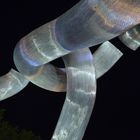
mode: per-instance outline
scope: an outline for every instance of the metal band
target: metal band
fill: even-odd
[[[64,68],[58,68],[50,64],[44,64],[46,65],[42,65],[34,75],[28,76],[23,76],[19,73],[12,69],[9,73],[5,75],[0,78],[1,83],[0,86],[0,100],[3,100],[16,94],[20,91],[27,85],[29,81],[38,86],[44,89],[57,92],[65,92],[66,90],[67,83],[66,72]],[[93,55],[94,57],[94,63],[96,71],[95,71],[97,79],[104,75],[107,71],[109,71],[114,64],[121,58],[122,54],[114,45],[107,41],[108,42],[103,43],[94,53]],[[17,83],[18,82],[22,83],[19,87]],[[14,75],[15,76],[10,76],[10,75]],[[33,67],[30,68],[33,69]],[[12,87],[11,85],[12,83]]]
[[[66,88],[67,82],[65,69],[58,68],[50,64],[46,64],[42,66],[38,68],[38,69],[34,74],[26,76],[25,77],[30,81],[36,85],[44,89],[45,89],[57,92],[62,92],[66,91]],[[114,64],[121,58],[122,54],[114,45],[107,41],[108,42],[103,43],[94,53],[93,55],[94,57],[94,63],[96,71],[96,77],[97,79],[103,75],[108,71],[109,71]],[[30,71],[34,68],[33,67],[29,69],[31,70]]]
[[[1,77],[0,78],[0,101],[8,98],[16,94],[22,90],[22,89],[26,87],[29,81],[24,78],[24,76],[12,69],[11,68],[10,72],[5,75]]]
[[[15,94],[24,88],[28,84],[28,80],[43,88],[58,92],[67,90],[66,99],[57,126],[51,140],[81,140],[83,136],[91,114],[95,102],[96,90],[96,79],[98,78],[108,71],[119,59],[123,54],[111,44],[106,41],[118,36],[129,29],[140,23],[140,1],[138,0],[92,0],[82,0],[67,12],[58,18],[46,24],[35,30],[20,40],[14,51],[14,61],[16,66],[20,73],[12,70],[6,75],[0,78],[0,100],[5,99]],[[62,56],[66,66],[66,70],[56,68],[48,63]],[[95,45],[99,44],[104,43],[92,56],[88,48]],[[133,47],[128,45],[131,49],[136,49],[137,47]],[[135,37],[134,37],[132,42],[136,42]],[[129,42],[127,37],[127,40],[122,42]],[[131,31],[128,31],[132,35]]]
[[[66,66],[67,80],[68,78],[67,85],[67,94],[66,98],[60,117],[53,136],[51,140],[81,140],[84,134],[87,125],[95,102],[96,90],[96,85],[95,68],[94,68],[92,55],[88,49],[82,49],[77,51],[63,57]]]
[[[120,36],[119,37],[120,40],[129,48],[135,51],[136,50],[140,47],[140,25],[137,25],[137,26],[126,32]]]

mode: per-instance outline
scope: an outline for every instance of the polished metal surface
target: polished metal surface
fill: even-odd
[[[5,99],[14,95],[18,92],[18,91],[15,86],[19,86],[16,83],[9,79],[7,77],[13,73],[15,75],[16,79],[21,79],[25,82],[23,82],[23,87],[24,89],[24,85],[29,79],[29,81],[38,86],[44,89],[57,92],[64,92],[66,91],[67,81],[66,72],[65,68],[58,68],[54,66],[51,64],[47,64],[40,66],[37,72],[30,76],[26,76],[24,77],[20,74],[14,70],[12,69],[8,74],[1,77],[2,84],[0,86],[6,85],[4,86],[7,87],[10,85],[8,83],[12,81],[13,85],[14,83],[16,84],[12,87],[14,88],[7,88],[10,90],[5,94],[3,99]],[[103,43],[93,54],[94,58],[94,62],[93,63],[95,66],[96,71],[95,71],[97,79],[104,75],[117,61],[121,58],[122,54],[114,45],[107,41],[108,42]],[[28,79],[28,80],[25,80],[25,78]],[[31,69],[33,68],[32,66]],[[22,88],[21,89],[22,91]]]
[[[115,64],[122,56],[124,54],[111,43],[108,41],[106,41],[106,42],[102,44],[94,54],[93,57],[94,55],[94,62],[96,70],[96,77],[98,78],[105,74],[105,73],[111,69],[114,64],[115,66]]]
[[[17,45],[14,52],[14,61],[16,66],[21,73],[26,75],[26,76],[34,74],[37,70],[38,72],[38,67],[39,65],[47,63],[57,58],[67,54],[70,52],[62,48],[57,41],[55,37],[54,29],[54,25],[55,21],[54,21],[42,26],[29,34],[22,39],[20,41]],[[33,67],[35,68],[32,68]]]
[[[63,69],[59,68],[56,67],[51,64],[45,64],[38,68],[38,72],[37,70],[33,75],[29,76],[30,75],[26,76],[25,77],[34,84],[44,89],[45,89],[57,92],[62,92],[66,91],[67,80],[66,77],[66,73],[64,67]],[[108,71],[109,71],[114,64],[121,58],[122,54],[114,45],[107,41],[108,42],[103,43],[93,54],[94,58],[94,62],[93,62],[95,66],[96,72],[96,77],[97,79],[102,76]],[[29,69],[31,70],[33,67]]]
[[[140,25],[137,25],[137,26],[126,32],[119,37],[122,42],[129,48],[135,51],[136,50],[140,47]]]
[[[21,39],[16,46],[14,53],[14,62],[19,72],[12,70],[7,74],[1,77],[0,78],[0,100],[2,100],[12,96],[24,88],[28,83],[30,81],[36,85],[45,89],[58,92],[67,91],[66,98],[59,120],[51,140],[82,140],[85,131],[95,102],[96,92],[96,79],[100,77],[104,74],[119,60],[122,55],[122,53],[107,40],[120,36],[121,41],[132,49],[136,50],[139,46],[139,34],[140,14],[140,0],[82,0],[61,16],[54,20],[36,29]],[[48,63],[62,56],[66,67],[67,68],[58,68]],[[88,48],[99,44],[104,43],[92,54]]]
[[[14,54],[14,60],[15,64],[20,72],[26,75],[29,75],[35,72],[37,68],[36,67],[33,71],[29,71],[32,66],[38,66],[49,62],[57,58],[65,55],[71,52],[80,48],[84,48],[93,46],[111,39],[119,35],[130,28],[140,23],[140,4],[139,0],[123,0],[125,1],[119,0],[115,0],[117,1],[111,0],[82,0],[72,8],[64,14],[56,19],[40,27],[21,39],[17,45]]]
[[[67,12],[61,16],[56,20],[56,39],[57,37],[59,43],[65,48],[69,50],[74,50],[78,48],[82,48],[89,47],[102,43],[115,37],[137,24],[140,23],[140,1],[138,0],[81,0],[81,1]]]
[[[12,69],[11,68],[10,72],[5,75],[1,76],[0,79],[0,101],[10,97],[16,94],[21,91],[21,90],[27,86],[28,82],[28,80],[27,80],[19,73]]]
[[[81,140],[84,134],[87,125],[91,114],[92,112],[93,106],[95,102],[96,92],[96,84],[95,69],[93,63],[93,58],[91,52],[87,49],[82,49],[68,55],[64,57],[63,58],[64,61],[66,66],[67,79],[67,94],[66,98],[60,117],[54,133],[52,137],[52,140]]]

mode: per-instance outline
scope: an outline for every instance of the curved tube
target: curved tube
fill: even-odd
[[[66,91],[66,86],[67,82],[65,69],[58,68],[50,64],[45,64],[40,67],[37,72],[30,76],[25,76],[26,78],[34,84],[44,89],[45,89],[57,92],[62,92]],[[121,58],[122,54],[114,45],[107,41],[108,42],[103,43],[94,53],[93,55],[94,57],[94,63],[96,71],[96,77],[97,79],[101,77],[103,75]]]
[[[88,48],[89,47],[99,44],[118,36],[129,29],[136,25],[140,23],[140,0],[82,0],[67,12],[58,18],[46,24],[35,30],[23,38],[17,45],[14,51],[14,61],[17,68],[27,79],[32,81],[36,79],[34,79],[34,75],[41,76],[47,73],[48,68],[50,68],[50,74],[56,74],[57,76],[55,80],[52,78],[57,83],[59,80],[62,84],[60,87],[60,83],[53,89],[58,90],[65,89],[66,85],[63,84],[66,81],[65,71],[61,69],[57,71],[48,63],[56,58],[63,57],[66,66],[67,82],[67,93],[65,102],[56,128],[53,137],[52,135],[52,140],[81,140],[83,136],[91,114],[94,105],[96,92],[96,79],[94,66],[93,62],[93,58]],[[121,55],[118,51],[116,57],[111,55],[115,53],[111,50],[107,49],[109,57],[104,56],[102,55],[106,50],[105,46],[102,53],[95,53],[96,57],[94,61],[97,68],[97,76],[100,76],[104,73],[118,60]],[[106,61],[103,58],[112,58]],[[49,87],[52,88],[51,82]],[[45,72],[45,66],[47,70]]]
[[[67,82],[66,73],[65,69],[58,68],[50,64],[46,64],[41,67],[40,68],[38,72],[31,76],[28,76],[27,80],[19,73],[12,69],[9,73],[1,77],[0,78],[0,100],[3,100],[8,98],[16,94],[20,91],[28,84],[29,80],[36,85],[44,89],[45,89],[57,92],[65,92],[66,90]],[[119,60],[122,55],[122,53],[114,46],[109,42],[108,41],[104,43],[94,52],[94,63],[96,71],[96,77],[97,79],[101,77],[103,75]],[[18,85],[17,83],[18,81]]]
[[[60,117],[54,133],[52,137],[52,140],[81,140],[83,136],[91,115],[93,107],[95,102],[96,90],[96,82],[95,71],[93,63],[93,59],[92,55],[88,49],[82,49],[77,51],[63,57],[66,66],[67,80],[67,93],[66,98]]]
[[[12,69],[11,70],[11,71],[5,75],[1,77],[0,78],[0,101],[10,97],[16,94],[21,91],[21,90],[27,86],[28,82],[28,80],[27,80],[19,73]]]
[[[56,92],[62,92],[66,91],[67,80],[66,79],[66,74],[65,69],[58,68],[54,66],[51,64],[45,64],[38,68],[38,72],[37,70],[34,74],[27,76],[25,76],[29,81],[38,86],[44,89]]]
[[[101,45],[97,51],[93,54],[94,58],[94,62],[96,73],[96,77],[98,78],[100,77],[112,68],[118,60],[122,57],[123,53],[118,49],[111,43],[107,41]]]
[[[73,50],[81,48],[89,47],[102,43],[115,37],[137,24],[140,23],[140,1],[138,0],[81,0],[80,2],[56,20],[56,37],[61,45],[68,50]]]
[[[14,52],[14,61],[16,66],[21,73],[28,76],[38,70],[37,66],[47,63],[57,58],[65,55],[75,50],[82,48],[90,47],[104,42],[113,38],[119,35],[123,32],[134,26],[140,22],[140,1],[138,0],[97,0],[82,0],[68,11],[64,14],[55,20],[48,23],[35,30],[26,36],[18,43],[16,48]],[[28,69],[34,66],[34,70],[32,71]]]
[[[47,63],[59,57],[67,54],[71,52],[62,48],[57,41],[54,34],[54,22],[51,22],[47,24],[43,26],[42,26],[28,35],[23,38],[17,45],[14,51],[14,61],[17,68],[21,73],[27,76],[29,75],[30,76],[37,72],[40,67],[39,66],[43,64]]]
[[[126,32],[120,36],[119,37],[120,40],[129,48],[135,51],[136,50],[140,47],[140,25],[137,25],[137,26]]]

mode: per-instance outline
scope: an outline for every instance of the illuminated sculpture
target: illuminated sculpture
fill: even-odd
[[[106,72],[118,61],[122,54],[114,45],[107,41],[119,35],[122,42],[135,51],[140,46],[140,28],[138,24],[140,23],[140,1],[138,0],[99,0],[81,0],[80,2],[67,12],[58,18],[38,28],[20,40],[14,51],[14,61],[19,73],[12,69],[8,74],[0,78],[0,100],[5,99],[15,94],[21,90],[27,85],[29,81],[42,88],[56,92],[67,91],[67,95],[59,120],[51,140],[81,140],[83,136],[91,114],[95,102],[96,92],[96,79],[103,75]],[[63,58],[66,68],[66,69],[56,67],[48,63],[59,57]],[[102,43],[103,43],[95,52],[92,57],[89,47],[96,45]]]

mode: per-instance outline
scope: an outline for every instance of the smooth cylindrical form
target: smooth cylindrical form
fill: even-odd
[[[19,92],[28,85],[29,81],[25,79],[25,77],[19,73],[12,69],[11,68],[10,72],[5,75],[1,76],[0,79],[0,101],[8,98],[18,93]]]
[[[52,137],[52,140],[81,140],[83,136],[88,123],[90,118],[95,101],[96,93],[96,84],[95,69],[93,63],[93,58],[91,52],[87,49],[82,49],[77,51],[63,57],[66,66],[67,80],[67,93],[66,98],[60,117],[54,133]]]
[[[53,21],[46,24],[35,30],[23,38],[21,40],[18,44],[14,52],[14,61],[19,71],[25,75],[29,75],[33,73],[38,70],[37,66],[47,63],[57,58],[65,55],[75,50],[82,48],[90,47],[104,42],[113,38],[137,24],[140,23],[140,1],[138,0],[97,0],[81,0],[80,2],[64,14]],[[29,69],[34,65],[34,70],[32,71]]]
[[[70,52],[66,50],[61,47],[57,41],[55,37],[54,28],[54,22],[56,21],[53,21],[35,30],[20,40],[20,41],[17,45],[14,51],[14,61],[16,66],[20,72],[27,76],[33,74],[37,71],[38,71],[38,66],[49,62],[57,58],[69,53]]]
[[[135,51],[136,50],[140,47],[140,25],[137,25],[137,26],[126,32],[120,36],[119,37],[120,40],[129,48]]]
[[[59,68],[56,67],[51,64],[46,64],[44,65],[43,65],[33,74],[26,76],[25,77],[34,84],[44,89],[45,89],[57,92],[62,92],[66,91],[67,82],[66,73],[65,69]],[[96,72],[96,77],[97,79],[103,75],[108,71],[109,71],[114,64],[120,59],[122,55],[121,51],[118,50],[114,45],[107,41],[108,42],[103,43],[93,54],[94,60],[93,62],[95,66]],[[32,69],[31,67],[30,70]]]
[[[124,31],[130,28],[139,23],[140,23],[140,1],[138,0],[85,0],[81,0],[80,2],[63,15],[59,18],[56,21],[56,38],[57,36],[59,42],[64,48],[72,50],[79,48],[89,47],[102,43],[115,37],[122,33]]]
[[[114,54],[114,50],[105,48],[104,47],[100,53],[95,53],[95,61],[88,48],[95,45],[99,44],[118,36],[129,29],[136,25],[140,23],[140,0],[82,0],[68,11],[64,14],[53,21],[46,24],[35,30],[20,40],[20,42],[18,43],[14,52],[14,60],[15,64],[20,72],[29,80],[30,80],[36,84],[41,82],[44,84],[37,84],[44,87],[46,85],[40,80],[36,77],[33,76],[42,76],[47,74],[51,77],[48,81],[44,78],[47,84],[50,84],[49,88],[60,91],[66,88],[67,92],[66,98],[58,123],[54,133],[51,140],[81,140],[83,136],[91,114],[95,102],[96,90],[96,75],[94,63],[97,62],[97,76],[100,77],[104,73],[119,59],[122,54],[116,49],[115,51],[118,56],[111,56]],[[58,69],[53,67],[48,63],[53,60],[58,58],[62,56],[66,66],[66,74],[65,73],[64,69]],[[53,89],[52,84],[49,80],[55,81],[58,85]],[[66,79],[66,75],[67,73],[67,89],[65,84],[60,84],[59,82],[65,83]],[[55,80],[50,74],[58,76]],[[111,59],[106,59],[107,61],[103,58],[109,58]]]

